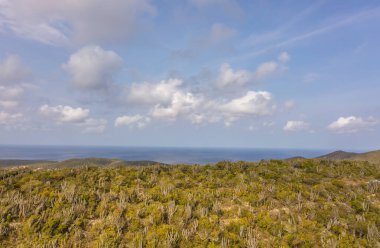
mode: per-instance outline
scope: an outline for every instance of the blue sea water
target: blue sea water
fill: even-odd
[[[0,145],[0,159],[14,159],[37,160],[47,160],[60,161],[73,158],[85,158],[89,157],[108,158],[115,158],[133,161],[140,160],[149,160],[171,164],[179,163],[190,164],[202,164],[213,163],[224,160],[233,161],[258,161],[264,159],[282,159],[297,156],[302,156],[308,158],[319,156],[332,151],[328,150],[316,150],[294,149],[265,149],[243,148],[183,148],[139,147],[113,147],[57,146],[10,146]]]

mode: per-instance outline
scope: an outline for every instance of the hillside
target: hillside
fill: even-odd
[[[304,160],[290,161],[271,160],[255,163],[239,162],[235,163],[221,162],[214,165],[198,166],[176,165],[172,166],[118,167],[103,166],[54,169],[13,168],[0,170],[0,247],[379,247],[380,207],[380,165],[356,161]],[[96,160],[99,164],[108,164],[108,161]]]
[[[345,160],[362,161],[366,161],[374,163],[379,163],[380,161],[380,150],[376,150],[378,151],[374,151],[363,153],[354,153],[350,152],[338,151],[319,157],[318,156],[319,159],[338,160]]]
[[[358,154],[356,155],[351,157],[350,159],[355,160],[365,161],[374,162],[380,162],[380,150],[378,150],[376,151],[369,152]]]
[[[348,159],[356,155],[358,155],[358,153],[347,152],[343,151],[337,151],[330,153],[316,158],[326,159],[335,160],[341,160]]]

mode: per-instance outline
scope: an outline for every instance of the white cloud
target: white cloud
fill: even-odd
[[[83,122],[88,118],[89,114],[90,111],[88,109],[84,109],[79,107],[77,108],[72,108],[74,107],[60,105],[56,106],[55,106],[44,105],[39,108],[40,113],[47,117],[51,118],[52,119],[58,123],[78,123]]]
[[[248,84],[252,79],[252,75],[249,71],[243,70],[233,70],[229,64],[225,63],[220,67],[220,69],[219,76],[217,80],[217,84],[220,88],[231,87],[239,87]]]
[[[308,130],[310,126],[310,124],[306,122],[297,120],[291,120],[287,122],[283,129],[283,130],[288,131],[297,131]]]
[[[238,88],[246,85],[250,83],[255,83],[260,82],[265,79],[273,75],[286,68],[284,64],[290,59],[289,53],[284,52],[279,55],[279,62],[273,61],[265,62],[259,65],[254,72],[252,72],[245,70],[235,70],[227,63],[222,64],[219,71],[219,75],[217,79],[216,84],[219,88]]]
[[[277,71],[279,67],[278,63],[277,63],[273,61],[270,62],[266,62],[262,64],[257,68],[255,73],[254,76],[256,80],[261,80],[271,75]]]
[[[113,76],[121,67],[122,62],[122,58],[112,51],[103,50],[100,46],[87,46],[82,48],[78,51],[70,56],[69,61],[62,67],[72,76],[74,84],[79,88],[86,89],[105,89],[111,85],[113,81]]]
[[[122,40],[129,37],[136,29],[140,15],[143,14],[153,15],[156,9],[150,4],[148,0],[115,0],[103,1],[83,0],[79,1],[69,0],[54,1],[46,0],[34,0],[32,5],[29,0],[2,0],[0,3],[0,29],[10,31],[20,36],[48,44],[59,45],[65,45],[72,42],[81,43]]]
[[[57,124],[61,125],[66,124],[70,124],[82,128],[84,133],[99,133],[103,132],[106,128],[107,124],[107,120],[101,118],[99,119],[92,118],[89,116],[90,110],[79,107],[75,108],[70,106],[65,106],[61,105],[55,106],[44,105],[39,108],[40,114],[52,120]]]
[[[140,84],[134,83],[129,89],[128,99],[130,102],[144,104],[157,104],[161,103],[163,104],[170,103],[173,97],[176,92],[180,91],[179,86],[181,86],[183,82],[179,79],[170,79],[166,80],[161,80],[158,84],[146,83],[138,83]]]
[[[248,91],[245,95],[239,98],[234,99],[220,107],[223,112],[233,116],[238,116],[251,115],[258,116],[269,115],[273,113],[275,106],[273,103],[273,98],[271,93],[264,91]]]
[[[154,107],[151,113],[152,116],[156,118],[162,119],[175,120],[178,116],[183,114],[187,114],[195,110],[201,105],[202,99],[188,92],[186,93],[179,91],[174,94],[170,104],[166,106],[159,104]]]
[[[130,115],[126,115],[118,117],[117,117],[115,121],[115,127],[127,126],[132,127],[137,126],[135,127],[141,128],[145,127],[150,121],[151,119],[148,117],[143,116],[139,115],[134,115],[128,116]]]
[[[163,80],[156,84],[150,83],[136,83],[126,89],[129,91],[127,97],[129,102],[146,105],[151,107],[148,115],[153,118],[158,119],[168,120],[172,121],[183,115],[188,115],[188,119],[192,119],[191,114],[198,109],[200,104],[203,100],[203,96],[194,94],[181,87],[183,83],[183,80],[172,78],[174,79]],[[134,118],[142,118],[142,116],[134,116]],[[126,119],[129,120],[130,116]]]
[[[187,120],[196,125],[221,122],[228,126],[242,118],[255,118],[273,114],[276,109],[272,94],[266,91],[245,91],[246,93],[232,99],[227,95],[214,94],[201,89],[193,90],[184,86],[181,79],[171,78],[173,79],[163,80],[158,83],[135,83],[126,88],[127,102],[136,104],[139,109],[145,112],[130,116],[120,116],[115,121],[115,126],[129,125],[133,126],[148,117],[154,120],[159,119],[167,121],[173,121],[179,119]],[[227,64],[223,64],[221,68],[218,80],[221,85],[234,85],[242,86],[256,75],[244,70],[234,70]],[[264,78],[263,70],[259,69],[259,76]]]
[[[377,120],[372,117],[370,117],[366,119],[359,117],[354,116],[350,116],[348,117],[341,117],[339,118],[328,126],[328,129],[340,133],[353,133],[357,132],[361,130],[369,129],[376,126],[378,124],[378,120]]]
[[[156,84],[147,83],[133,84],[129,89],[128,101],[138,103],[150,108],[146,115],[141,114],[130,116],[121,116],[115,120],[115,126],[128,125],[134,125],[144,120],[144,116],[148,116],[154,119],[173,121],[179,118],[186,119],[197,125],[205,123],[214,123],[222,121],[227,125],[229,125],[241,118],[262,116],[271,114],[275,111],[275,106],[272,95],[268,92],[264,91],[249,91],[243,96],[229,100],[222,97],[211,98],[203,93],[194,93],[185,89],[182,85],[182,80],[176,79],[168,79]]]

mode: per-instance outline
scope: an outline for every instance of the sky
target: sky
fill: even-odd
[[[317,1],[213,0],[107,0],[60,0],[0,0],[0,144],[128,146],[291,148],[320,149],[380,149],[380,0]]]

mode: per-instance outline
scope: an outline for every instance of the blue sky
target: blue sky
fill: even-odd
[[[379,66],[380,48],[380,1],[268,1],[208,0],[160,1],[138,0],[81,1],[67,0],[60,1],[34,0],[32,6],[28,0],[0,0],[0,144],[104,145],[113,146],[239,147],[278,148],[379,149],[380,131],[380,73]]]

